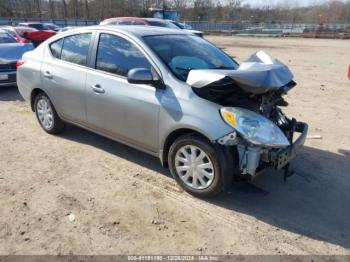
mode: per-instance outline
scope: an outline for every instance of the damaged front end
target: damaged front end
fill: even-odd
[[[292,174],[289,165],[290,161],[295,158],[297,150],[304,145],[308,129],[307,124],[286,117],[280,108],[289,105],[282,97],[297,84],[293,80],[293,76],[288,67],[261,51],[251,56],[247,61],[243,63],[235,70],[193,70],[189,72],[187,83],[192,86],[195,93],[199,96],[222,106],[220,113],[224,121],[233,128],[233,132],[224,137],[220,138],[217,142],[225,146],[236,148],[238,153],[236,159],[239,177],[246,179],[252,179],[263,170],[268,167],[285,170],[284,175],[285,179]],[[299,133],[297,139],[295,133]]]

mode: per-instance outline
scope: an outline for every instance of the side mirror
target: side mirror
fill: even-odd
[[[136,69],[131,69],[128,73],[127,78],[128,82],[134,84],[140,84],[153,85],[158,81],[156,80],[155,80],[151,71],[151,70],[144,68],[134,68]]]

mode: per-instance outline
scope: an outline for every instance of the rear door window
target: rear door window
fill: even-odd
[[[151,65],[147,59],[137,47],[133,44],[127,40],[121,37],[113,35],[103,33],[100,36],[96,60],[96,69],[104,71],[118,75],[126,77],[129,71],[130,70],[136,68],[144,68],[151,69]]]
[[[70,36],[64,38],[63,46],[61,54],[61,59],[68,62],[74,63],[80,65],[86,65],[87,61],[88,52],[91,40],[92,33],[84,33],[82,34],[81,34]]]

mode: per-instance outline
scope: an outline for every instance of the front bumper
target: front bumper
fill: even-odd
[[[247,145],[246,143],[238,143],[237,146],[239,158],[239,168],[240,176],[252,179],[258,175],[267,168],[281,169],[285,167],[296,157],[297,153],[305,142],[307,136],[308,130],[308,124],[301,122],[295,122],[293,129],[293,135],[290,137],[294,137],[295,133],[300,133],[299,137],[292,142],[290,146],[285,148],[271,149],[259,147],[251,145]]]
[[[286,148],[280,149],[276,151],[271,151],[269,155],[269,161],[274,169],[281,169],[284,167],[292,160],[296,157],[297,153],[304,144],[307,136],[308,130],[308,125],[305,123],[301,122],[297,122],[295,126],[295,132],[300,134],[299,136],[292,145]]]
[[[16,71],[0,71],[0,87],[3,86],[12,86],[16,85]]]

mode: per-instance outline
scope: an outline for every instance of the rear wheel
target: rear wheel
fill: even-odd
[[[59,133],[63,131],[65,126],[64,122],[59,118],[55,109],[47,95],[43,93],[41,93],[36,96],[34,104],[35,112],[38,120],[41,126],[46,132],[51,134],[55,134]]]
[[[182,188],[192,194],[201,197],[210,197],[215,195],[222,191],[223,185],[223,168],[221,164],[219,155],[221,152],[214,147],[209,141],[197,135],[186,135],[177,139],[170,148],[168,159],[170,170],[175,179]]]

